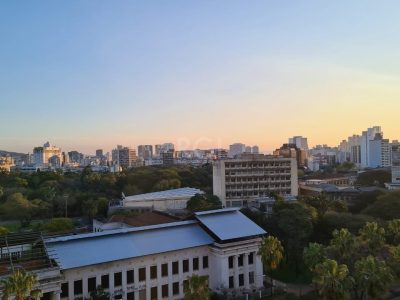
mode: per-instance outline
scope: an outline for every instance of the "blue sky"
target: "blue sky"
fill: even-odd
[[[373,125],[382,125],[386,138],[400,138],[398,115],[400,108],[400,21],[398,14],[400,3],[396,1],[182,1],[0,1],[0,148],[27,152],[48,140],[68,150],[73,149],[90,152],[97,148],[110,149],[117,144],[133,146],[143,143],[157,143],[171,141],[188,148],[215,146],[226,146],[235,141],[260,145],[263,150],[272,150],[294,135],[308,135],[311,144],[328,143],[334,145],[347,136]]]

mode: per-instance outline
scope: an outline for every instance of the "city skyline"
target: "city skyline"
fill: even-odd
[[[339,1],[332,3],[313,1],[286,4],[255,1],[250,4],[239,1],[201,2],[170,1],[140,2],[71,1],[57,4],[48,1],[36,2],[0,2],[0,30],[3,46],[0,50],[0,100],[2,115],[0,122],[0,150],[30,152],[33,146],[49,141],[66,150],[78,149],[90,154],[98,148],[111,149],[118,144],[134,147],[138,145],[185,141],[189,149],[196,147],[198,139],[200,148],[227,147],[230,143],[241,142],[251,145],[258,144],[262,152],[271,152],[293,135],[307,136],[311,146],[318,144],[338,145],[343,138],[377,124],[382,126],[386,139],[398,139],[400,134],[397,123],[400,106],[400,66],[399,53],[400,43],[396,37],[400,28],[395,1],[354,3]]]

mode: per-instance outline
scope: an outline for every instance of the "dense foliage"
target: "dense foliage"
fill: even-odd
[[[21,221],[22,224],[29,223],[34,219],[40,219],[60,217],[79,217],[84,216],[91,218],[98,216],[106,216],[109,200],[120,198],[122,193],[126,195],[131,195],[182,187],[192,187],[201,189],[211,195],[212,177],[212,169],[210,164],[202,167],[176,166],[166,167],[161,166],[153,167],[142,167],[129,170],[119,173],[93,173],[89,167],[84,169],[82,173],[67,173],[63,174],[54,172],[20,173],[0,173],[0,219],[5,220],[9,219]]]

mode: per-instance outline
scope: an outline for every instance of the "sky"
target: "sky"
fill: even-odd
[[[381,125],[386,139],[400,139],[400,30],[400,1],[288,1],[182,0],[102,1],[98,0],[40,1],[0,1],[0,149],[27,152],[48,141],[69,151],[75,149],[89,154],[99,147],[107,151],[119,144],[127,146],[173,142],[178,149],[225,147],[234,142],[260,146],[262,151],[270,152],[295,135],[307,136],[310,145],[321,144],[337,145],[340,141],[371,126]]]

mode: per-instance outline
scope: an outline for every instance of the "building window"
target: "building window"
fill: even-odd
[[[122,285],[122,272],[117,272],[119,273],[114,273],[114,287],[118,287]]]
[[[96,290],[96,277],[91,277],[93,278],[88,278],[88,291],[89,293]]]
[[[127,284],[133,284],[134,282],[134,270],[128,270],[127,273]]]
[[[254,279],[254,272],[249,272],[249,284],[254,284],[255,280]]]
[[[169,296],[168,293],[169,295],[168,290],[168,284],[164,284],[166,285],[162,285],[162,296],[163,298],[167,298]]]
[[[151,266],[150,269],[150,278],[152,279],[156,279],[157,277],[157,266]]]
[[[179,273],[179,266],[178,261],[176,261],[172,263],[172,272],[174,275]]]
[[[168,275],[168,264],[166,263],[167,264],[162,264],[161,268],[162,276],[163,277],[167,277]]]
[[[208,256],[203,256],[203,260],[202,258],[203,262],[203,269],[207,269],[208,267]]]
[[[83,287],[82,280],[76,280],[78,281],[74,281],[74,295],[81,295],[83,292]]]
[[[199,270],[199,258],[197,257],[195,258],[193,258],[193,269],[194,271]]]
[[[244,275],[243,274],[239,274],[239,287],[245,286],[244,285]]]
[[[109,287],[109,276],[108,274],[106,275],[101,276],[101,287],[104,289],[108,289]]]
[[[128,292],[127,295],[127,300],[135,300],[135,293],[133,292]]]
[[[178,295],[180,293],[179,290],[179,282],[174,282],[173,285],[173,295]]]
[[[229,269],[232,269],[233,268],[233,264],[234,258],[233,256],[229,256],[228,261],[229,259]]]
[[[139,271],[139,281],[141,282],[146,280],[146,268],[140,268]]]
[[[253,252],[249,254],[248,259],[248,264],[251,265],[254,263],[254,253]]]
[[[64,298],[69,297],[69,289],[68,282],[64,282],[66,283],[62,283],[61,286],[61,298]]]
[[[183,261],[183,271],[184,273],[189,272],[189,261],[190,260],[186,259],[184,260]]]
[[[151,290],[151,300],[157,300],[158,297],[157,292],[157,285],[156,287],[152,287]]]
[[[238,256],[238,266],[241,267],[243,266],[244,255],[242,254]]]
[[[142,289],[144,290],[140,290],[139,293],[139,300],[146,300],[146,289]]]
[[[234,277],[233,276],[229,276],[229,289],[233,289],[234,287]]]

